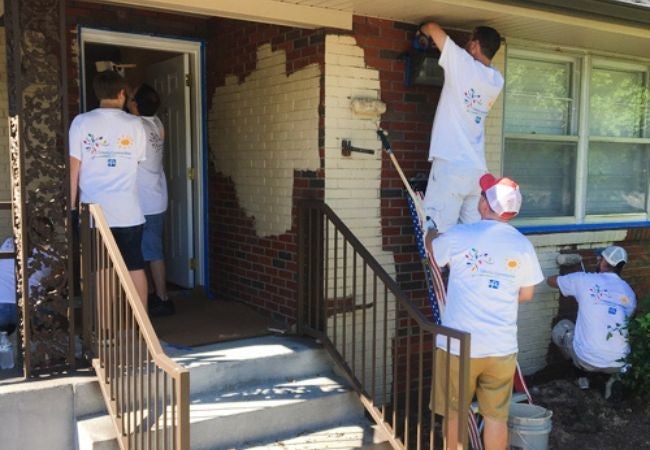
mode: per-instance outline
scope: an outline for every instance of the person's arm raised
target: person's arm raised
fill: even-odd
[[[427,22],[420,26],[419,31],[432,39],[437,48],[442,51],[447,37],[447,33],[435,22]]]

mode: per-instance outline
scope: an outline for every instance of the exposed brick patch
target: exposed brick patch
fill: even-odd
[[[381,100],[387,104],[387,111],[382,116],[381,126],[389,132],[389,138],[395,155],[408,180],[419,174],[427,176],[429,171],[428,150],[431,126],[440,92],[439,87],[405,85],[407,67],[403,56],[409,50],[416,27],[412,25],[373,18],[354,16],[353,34],[359,46],[363,48],[367,65],[379,71],[381,90]],[[381,180],[381,219],[384,250],[394,253],[398,284],[416,302],[423,307],[423,312],[430,317],[431,313],[428,303],[423,271],[415,242],[404,186],[388,156],[383,154]],[[464,33],[453,34],[463,45]]]
[[[271,43],[273,51],[284,50],[287,56],[286,73],[291,74],[312,63],[323,64],[324,54],[324,41],[325,29],[312,30],[298,29],[284,26],[264,24],[230,19],[214,18],[210,20],[210,28],[214,31],[207,44],[207,58],[210,69],[207,73],[208,79],[208,92],[213,92],[215,87],[223,85],[226,75],[236,74],[241,81],[256,68],[256,55],[257,49],[261,44]],[[208,109],[212,99],[208,96]]]

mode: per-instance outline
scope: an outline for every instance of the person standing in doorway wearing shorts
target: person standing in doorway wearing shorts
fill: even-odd
[[[142,250],[143,256],[148,266],[148,272],[153,285],[148,298],[149,312],[151,316],[173,315],[175,311],[174,305],[167,295],[165,261],[163,247],[163,229],[168,201],[167,184],[163,164],[164,140],[164,126],[156,114],[160,106],[160,99],[158,93],[150,86],[142,83],[128,100],[127,107],[130,113],[141,118],[147,136],[146,160],[138,166],[138,187],[141,207],[145,216],[145,222],[143,231]]]
[[[486,117],[502,90],[504,79],[497,69],[490,64],[501,44],[501,36],[493,28],[481,26],[474,29],[464,49],[458,46],[439,25],[433,22],[422,24],[418,32],[434,42],[441,52],[439,63],[444,70],[445,80],[433,123],[428,160],[432,163],[423,205],[426,214],[434,220],[441,234],[457,223],[471,223],[480,220],[477,210],[479,197],[478,180],[487,170],[484,146]]]
[[[94,91],[100,103],[98,108],[75,117],[69,131],[70,177],[70,190],[71,210],[77,210],[77,194],[81,202],[100,204],[145,309],[147,304],[147,282],[141,248],[142,231],[145,220],[140,205],[137,186],[137,174],[138,164],[145,159],[146,135],[141,120],[123,111],[129,85],[119,74],[111,70],[98,73],[93,80]]]

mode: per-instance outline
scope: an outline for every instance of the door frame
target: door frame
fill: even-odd
[[[204,43],[200,41],[162,37],[133,33],[128,33],[84,27],[79,27],[80,68],[80,91],[81,107],[85,106],[85,44],[89,43],[128,47],[176,53],[188,54],[191,72],[191,85],[197,88],[191,89],[190,98],[190,114],[192,118],[191,143],[191,160],[195,169],[196,177],[194,185],[193,206],[193,253],[198,263],[194,273],[194,286],[208,286],[207,255],[207,221],[199,218],[207,217],[206,164],[206,154],[204,97],[205,93],[204,74]]]

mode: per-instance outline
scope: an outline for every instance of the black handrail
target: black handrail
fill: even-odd
[[[348,377],[369,414],[386,433],[392,446],[398,449],[433,449],[442,439],[436,429],[435,415],[430,413],[429,405],[436,404],[434,383],[436,371],[446,373],[446,388],[450,381],[447,367],[437,367],[434,348],[438,336],[444,337],[448,351],[452,341],[458,341],[460,349],[460,370],[459,375],[460,397],[457,405],[458,411],[466,411],[469,405],[469,353],[470,337],[468,333],[437,325],[426,317],[409,299],[394,280],[328,205],[318,200],[303,200],[298,203],[298,309],[297,326],[298,332],[311,335],[319,339]],[[459,414],[459,437],[462,444],[467,447],[467,415]],[[445,411],[451,406],[449,400],[445,400]]]

